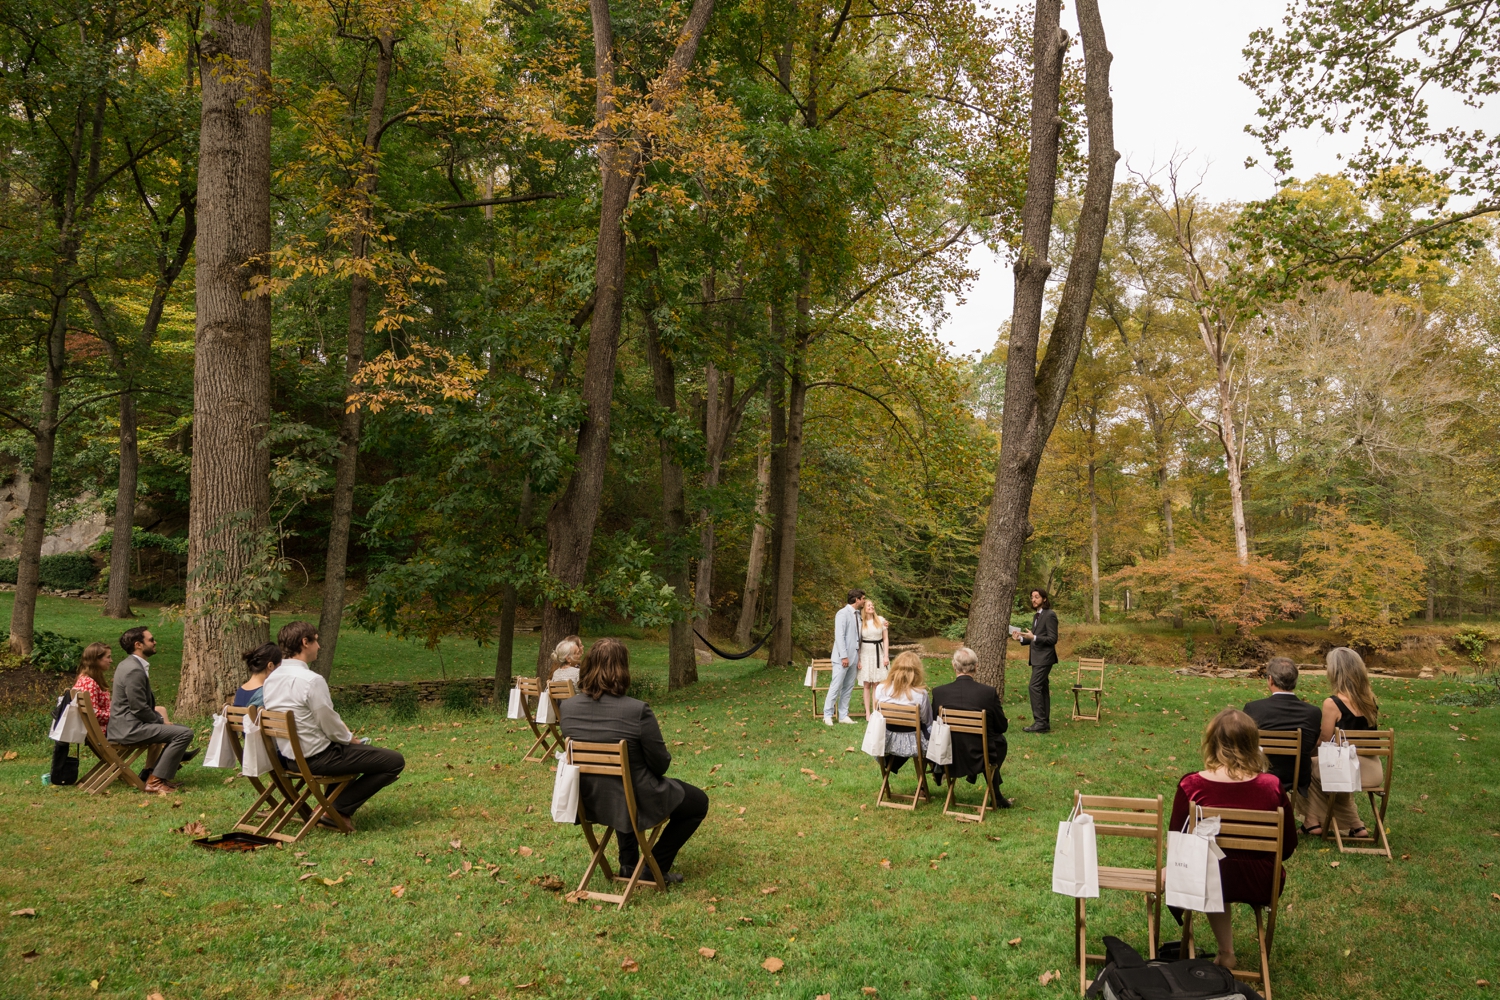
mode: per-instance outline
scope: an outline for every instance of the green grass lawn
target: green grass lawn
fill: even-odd
[[[549,820],[551,770],[518,761],[530,733],[500,717],[424,710],[416,725],[398,724],[378,708],[351,715],[353,725],[408,755],[407,773],[361,812],[355,837],[316,832],[296,847],[236,856],[207,853],[173,830],[194,819],[223,832],[249,801],[248,784],[193,764],[184,769],[185,795],[151,801],[118,785],[107,798],[39,785],[49,752],[38,716],[0,719],[0,749],[19,756],[0,765],[0,997],[243,998],[689,998],[863,996],[869,986],[882,998],[1071,997],[1071,900],[1049,892],[1051,847],[1073,791],[1171,797],[1178,776],[1197,766],[1200,726],[1214,711],[1261,695],[1258,682],[1180,677],[1155,667],[1111,668],[1104,724],[1057,722],[1049,737],[1019,733],[1025,680],[1013,673],[1008,700],[1014,725],[1004,787],[1018,805],[975,826],[946,819],[935,804],[913,814],[874,808],[878,766],[858,751],[859,727],[824,728],[813,716],[799,670],[770,670],[753,661],[708,667],[704,683],[654,700],[675,759],[671,774],[709,789],[712,813],[678,861],[688,881],[662,898],[644,890],[627,912],[571,904],[537,883],[552,874],[572,889],[587,859],[581,835]],[[1500,982],[1500,825],[1495,710],[1435,706],[1451,683],[1377,679],[1384,721],[1399,732],[1390,822],[1397,861],[1346,854],[1306,841],[1292,858],[1272,960],[1277,998],[1408,998],[1488,996],[1476,981]],[[1135,897],[1092,902],[1090,927],[1144,947],[1145,921]],[[382,638],[368,637],[359,670],[430,653]],[[1140,843],[1102,841],[1101,862],[1144,864]],[[661,672],[661,648],[631,644],[647,675]],[[1241,954],[1253,955],[1253,924],[1243,906],[1237,917]],[[1064,667],[1055,674],[1055,707],[1066,720]],[[1323,678],[1307,677],[1304,696],[1321,698]],[[786,963],[777,975],[761,968],[769,956]],[[1063,977],[1043,987],[1037,977],[1056,968]],[[1200,920],[1199,947],[1213,942]],[[3,916],[28,907],[36,918]]]

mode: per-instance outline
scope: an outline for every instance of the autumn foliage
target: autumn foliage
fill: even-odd
[[[1232,550],[1215,545],[1207,539],[1198,539],[1159,559],[1142,562],[1115,573],[1109,581],[1118,588],[1130,590],[1147,618],[1172,618],[1179,609],[1183,618],[1208,621],[1218,634],[1227,627],[1244,634],[1274,617],[1291,617],[1301,609],[1303,592],[1299,583],[1288,578],[1292,567],[1276,560],[1252,557],[1247,564],[1240,564]]]
[[[1398,641],[1398,625],[1425,600],[1419,585],[1427,568],[1410,541],[1385,527],[1353,521],[1346,510],[1336,506],[1318,505],[1314,519],[1314,527],[1305,542],[1299,568],[1311,605],[1329,618],[1329,628],[1339,633],[1350,646],[1369,648],[1391,647]]]

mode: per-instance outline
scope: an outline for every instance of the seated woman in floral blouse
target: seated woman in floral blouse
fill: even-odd
[[[72,688],[87,691],[102,732],[107,725],[110,717],[111,695],[106,673],[112,666],[112,654],[109,646],[100,642],[94,642],[87,646],[83,652],[80,669]]]

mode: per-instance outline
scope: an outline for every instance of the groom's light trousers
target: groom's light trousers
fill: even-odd
[[[845,667],[836,662],[834,664],[829,688],[826,697],[823,711],[825,717],[832,718],[837,704],[839,718],[848,717],[850,698],[857,675],[858,665],[856,661]]]

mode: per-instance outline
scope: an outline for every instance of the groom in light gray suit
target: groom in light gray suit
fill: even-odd
[[[831,656],[833,672],[824,707],[824,724],[832,727],[834,709],[837,704],[840,723],[854,724],[848,713],[849,701],[858,669],[859,645],[860,639],[858,617],[855,610],[855,604],[866,596],[862,589],[853,589],[848,592],[846,606],[839,610],[835,619],[835,636]]]

